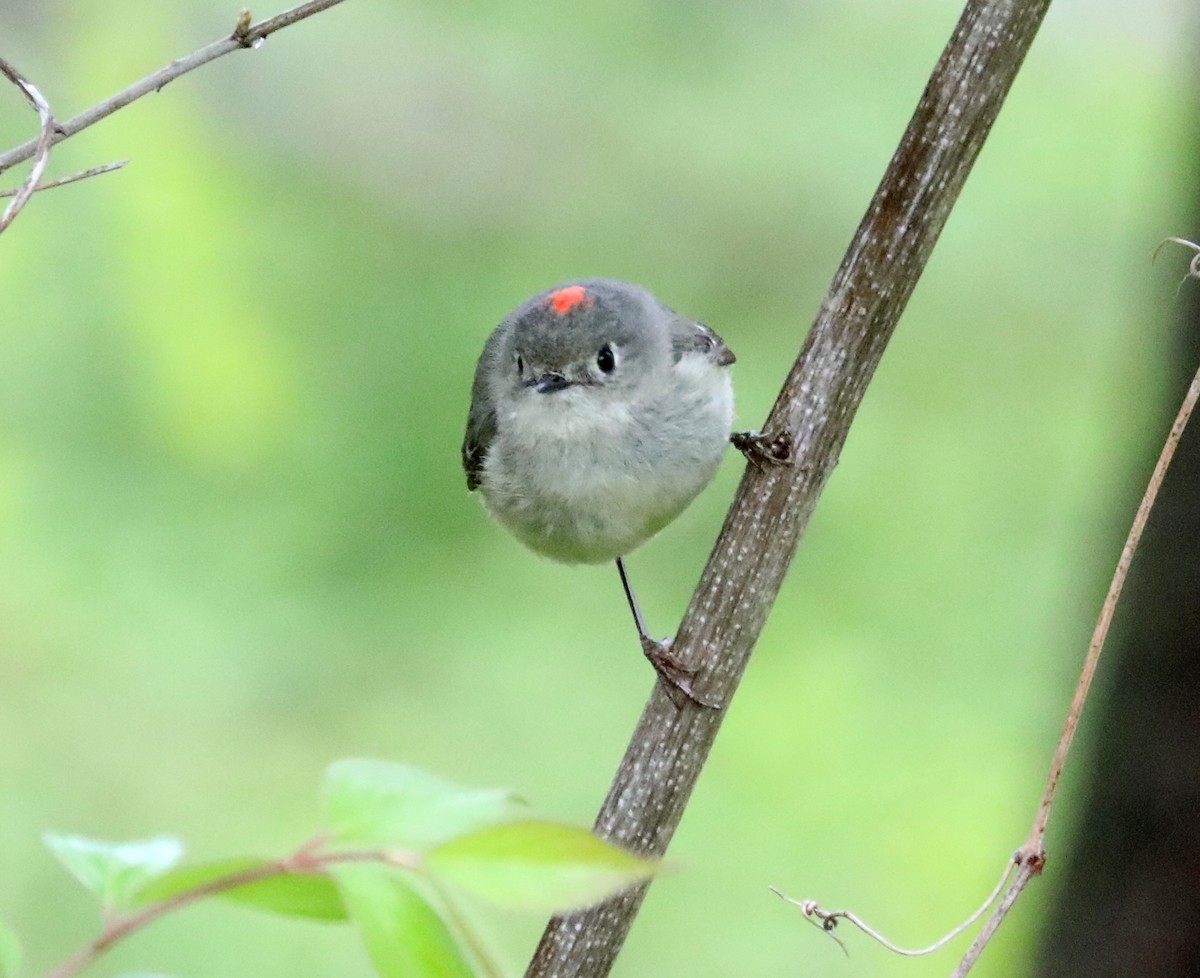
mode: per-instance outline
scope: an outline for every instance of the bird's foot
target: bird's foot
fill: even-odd
[[[761,470],[765,464],[790,465],[794,462],[794,447],[792,438],[789,432],[783,430],[775,433],[751,431],[731,433],[730,443],[741,452],[749,462]]]
[[[655,670],[668,696],[677,709],[681,709],[688,700],[695,705],[712,709],[720,709],[721,703],[703,698],[693,689],[693,682],[697,674],[696,670],[685,665],[671,650],[672,639],[668,638],[658,642],[644,635],[641,640],[644,654]]]

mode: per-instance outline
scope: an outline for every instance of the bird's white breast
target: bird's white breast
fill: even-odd
[[[544,395],[530,390],[503,406],[497,416],[497,433],[488,453],[480,488],[489,512],[532,549],[556,560],[572,563],[600,563],[629,552],[674,519],[711,479],[726,448],[732,423],[733,397],[728,371],[699,354],[686,354],[666,371],[652,390],[632,401],[611,397],[606,392],[579,386]]]

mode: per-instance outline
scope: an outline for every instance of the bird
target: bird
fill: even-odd
[[[461,457],[468,489],[479,493],[488,514],[536,554],[570,565],[615,562],[643,650],[662,681],[695,701],[691,673],[670,650],[670,641],[651,638],[629,580],[624,558],[676,518],[712,480],[731,438],[734,402],[730,369],[736,357],[719,335],[706,325],[675,312],[642,286],[609,278],[586,278],[559,284],[526,300],[505,316],[486,341],[476,366]]]

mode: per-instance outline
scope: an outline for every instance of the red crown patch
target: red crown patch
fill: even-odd
[[[589,301],[586,288],[581,285],[570,285],[555,291],[548,296],[547,303],[556,313],[563,315],[579,304]]]

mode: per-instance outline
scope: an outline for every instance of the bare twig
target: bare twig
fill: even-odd
[[[128,164],[129,160],[122,160],[93,167],[70,175],[39,183],[32,188],[34,193],[55,188],[117,170]],[[20,188],[0,190],[0,198],[13,197],[19,192]]]
[[[31,142],[34,161],[25,180],[13,194],[12,199],[0,218],[0,232],[4,231],[12,222],[30,198],[48,163],[55,130],[55,121],[49,105],[36,87],[5,59],[0,58],[0,72],[18,87],[26,99],[38,114],[40,122],[39,136]]]
[[[270,34],[338,4],[343,0],[310,0],[273,17],[255,24],[245,25],[246,13],[240,15],[233,33],[167,65],[54,128],[50,142],[55,144],[76,134],[148,93],[157,91],[175,79],[207,63],[233,51],[254,47]],[[38,152],[39,140],[31,140],[0,155],[0,172]]]
[[[952,978],[963,978],[970,970],[1005,918],[1020,894],[1033,877],[1040,873],[1043,863],[1028,857],[1027,853],[1018,851],[1017,871],[996,908],[984,924],[952,974]]]
[[[440,900],[439,909],[447,925],[460,940],[482,973],[482,978],[505,978],[506,971],[472,924],[459,908],[456,901],[449,896],[444,886],[434,877],[430,876],[425,881]]]
[[[892,952],[904,956],[924,956],[939,950],[978,920],[995,902],[1018,867],[1018,863],[1015,857],[1008,862],[1002,875],[990,894],[974,913],[949,932],[928,946],[920,949],[905,949],[893,943],[851,911],[846,910],[826,911],[814,900],[797,900],[787,896],[774,886],[768,888],[782,899],[800,908],[809,921],[827,933],[846,951],[845,945],[834,933],[839,920],[846,920]]]
[[[700,701],[729,704],[818,499],[835,466],[850,425],[876,367],[1045,13],[1049,0],[970,0],[930,79],[901,142],[838,271],[802,348],[761,431],[770,438],[786,433],[793,447],[792,464],[749,465],[672,647],[685,667],[696,670],[695,690]],[[640,854],[661,855],[666,849],[717,734],[725,711],[687,703],[677,707],[657,684],[642,715],[594,827],[599,836]],[[609,973],[647,890],[644,886],[590,909],[552,919],[526,973],[526,978],[602,978]]]
[[[1017,898],[1030,880],[1041,872],[1046,859],[1044,844],[1046,828],[1064,766],[1132,559],[1183,431],[1200,395],[1200,368],[1198,368],[1165,441],[1133,520],[1100,612],[1048,775],[1029,836],[1017,853],[1018,873],[999,904],[954,971],[953,978],[961,978],[966,975]]]
[[[1188,266],[1188,271],[1180,282],[1176,292],[1190,278],[1200,279],[1200,245],[1187,239],[1172,236],[1164,239],[1155,249],[1152,260],[1156,260],[1158,255],[1166,244],[1171,243],[1183,246],[1192,250],[1193,254]]]

